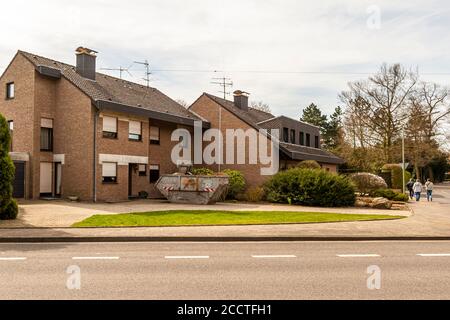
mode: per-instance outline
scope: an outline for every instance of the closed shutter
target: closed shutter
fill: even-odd
[[[103,118],[103,131],[108,132],[117,133],[117,118],[105,116]]]
[[[41,127],[44,128],[53,128],[53,121],[52,119],[42,118],[41,119]]]
[[[137,121],[129,121],[129,132],[130,134],[141,135],[141,122]]]
[[[117,175],[117,164],[115,163],[103,163],[102,166],[102,176],[105,177],[116,177]]]

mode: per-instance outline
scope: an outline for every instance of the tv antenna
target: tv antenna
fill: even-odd
[[[230,94],[227,90],[228,87],[232,87],[233,85],[233,83],[230,78],[223,77],[221,78],[212,78],[212,80],[215,80],[210,83],[212,84],[216,84],[220,85],[223,89],[220,91],[219,92],[223,93],[223,96],[226,101],[226,96]]]
[[[122,68],[121,66],[118,68],[101,68],[101,70],[118,71],[119,71],[119,76],[121,80],[122,78],[122,76],[124,72],[128,73],[132,78],[132,74],[129,71],[129,70],[131,66],[131,65],[127,68]]]
[[[146,81],[147,87],[148,89],[150,81],[150,76],[152,73],[150,71],[150,65],[147,59],[143,62],[136,61],[133,63],[144,65],[146,69],[145,76],[146,77],[142,79],[145,81]]]

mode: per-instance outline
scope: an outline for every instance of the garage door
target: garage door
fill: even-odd
[[[15,177],[13,185],[13,197],[16,198],[24,198],[25,196],[25,163],[23,162],[14,162],[15,168]]]

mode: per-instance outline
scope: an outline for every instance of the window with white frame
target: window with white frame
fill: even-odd
[[[11,82],[6,84],[6,99],[13,99],[15,96],[15,86],[14,82]]]
[[[8,120],[8,124],[10,136],[11,137],[10,150],[12,153],[13,149],[13,137],[14,123],[11,119],[9,122]]]
[[[150,132],[150,144],[160,145],[160,131],[159,127],[152,126],[151,125],[149,130]]]
[[[108,138],[117,138],[118,136],[117,132],[118,120],[116,117],[104,116],[103,117],[103,137]]]
[[[141,141],[142,139],[142,125],[140,121],[136,121],[130,120],[129,123],[129,140],[136,141]]]
[[[103,162],[102,167],[102,182],[105,183],[117,183],[117,163],[107,162]]]

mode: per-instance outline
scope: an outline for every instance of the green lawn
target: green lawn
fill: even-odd
[[[343,214],[311,212],[294,212],[272,211],[230,211],[200,210],[176,210],[172,211],[161,211],[137,213],[101,215],[94,215],[80,222],[73,224],[72,227],[127,227],[150,226],[184,226],[207,225],[241,225],[299,223],[315,223],[332,222],[355,221],[380,220],[398,219],[405,218],[401,216],[358,214]]]

